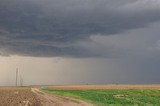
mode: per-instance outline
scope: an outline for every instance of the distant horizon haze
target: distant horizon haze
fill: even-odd
[[[43,85],[76,84],[159,84],[160,82],[160,25],[160,0],[0,0],[0,86],[15,86],[16,68],[18,68],[23,81],[23,85]],[[20,81],[19,77],[17,81]]]

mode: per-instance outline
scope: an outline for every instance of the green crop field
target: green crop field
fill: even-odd
[[[63,95],[63,96],[67,96],[76,98],[81,99],[94,104],[98,106],[160,106],[160,90],[152,89],[121,89],[123,90],[118,89],[116,90],[112,89],[108,89],[106,90],[44,90],[44,92],[52,94]]]

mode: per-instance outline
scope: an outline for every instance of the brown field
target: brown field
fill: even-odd
[[[7,87],[1,87],[0,90],[0,106],[40,106],[40,102],[36,97],[36,95],[32,92],[31,92],[30,88],[23,88]]]
[[[53,95],[47,94],[43,92],[38,89],[39,87],[8,87],[0,87],[0,106],[93,106],[93,105],[88,103],[81,100],[79,100],[71,98],[64,97],[56,95]]]
[[[0,87],[0,106],[76,106],[92,106],[92,104],[87,103],[83,101],[77,100],[76,99],[76,103],[72,98],[68,98],[62,97],[55,95],[51,95],[40,91],[37,89],[41,86],[31,87]],[[57,90],[80,90],[105,89],[160,89],[160,85],[61,85],[57,86],[48,86],[48,89]]]
[[[160,85],[120,85],[116,84],[118,85],[66,85],[52,86],[48,86],[48,89],[59,90],[83,90],[98,89],[160,89]]]

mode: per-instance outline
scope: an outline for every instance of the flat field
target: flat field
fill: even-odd
[[[24,87],[23,89],[23,87],[19,88],[15,87],[1,87],[0,90],[0,106],[40,106],[40,102],[36,97],[36,96],[32,91],[31,93],[31,89],[29,88]]]
[[[61,96],[47,94],[43,92],[41,92],[38,88],[40,87],[36,86],[38,87],[0,87],[0,106],[94,106],[91,104],[78,99],[77,100],[73,98],[68,98]]]
[[[65,85],[61,86],[45,86],[46,89],[40,90],[39,87],[41,86],[19,87],[0,87],[0,106],[93,106],[92,104],[99,106],[151,106],[160,106],[160,85],[66,85],[68,86]]]
[[[100,86],[94,85],[76,85],[78,86],[73,85],[71,86],[49,86],[47,90],[44,90],[44,92],[51,94],[61,95],[63,96],[67,96],[83,100],[94,104],[98,106],[160,106],[160,86],[158,85],[98,85]]]
[[[61,90],[89,90],[94,89],[92,90],[99,89],[160,89],[160,85],[153,85],[155,84],[151,85],[129,85],[115,84],[110,84],[108,85],[62,85],[52,86],[48,86],[48,89]]]

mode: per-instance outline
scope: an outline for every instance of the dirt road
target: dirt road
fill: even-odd
[[[40,99],[42,106],[92,106],[94,105],[84,102],[84,101],[71,98],[59,96],[55,95],[47,94],[43,92],[42,93],[39,89],[35,88],[30,89],[33,91],[31,92],[33,92],[37,95],[38,99]]]

